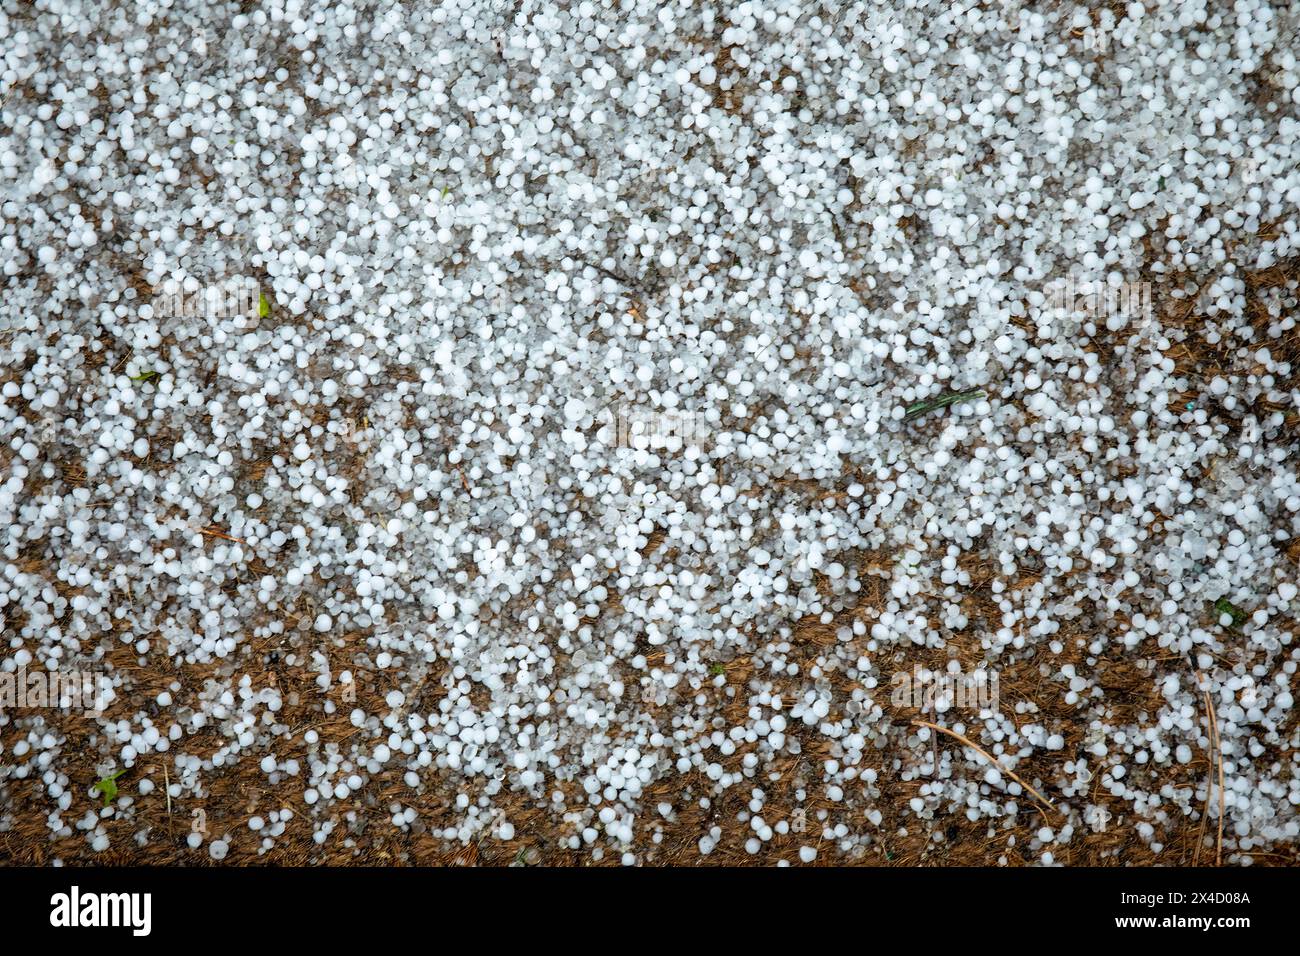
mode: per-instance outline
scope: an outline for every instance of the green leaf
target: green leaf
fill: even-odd
[[[1225,598],[1220,598],[1214,602],[1214,609],[1219,616],[1226,614],[1230,616],[1232,620],[1231,627],[1238,627],[1246,620],[1248,616],[1246,612]]]
[[[258,311],[259,318],[268,318],[271,314],[271,304],[264,294],[259,292]]]
[[[143,372],[139,375],[129,377],[131,381],[140,382],[146,382],[156,377],[157,377],[158,372],[151,370]]]
[[[709,664],[708,670],[710,675],[715,676],[722,676],[725,672],[725,665],[718,663]]]
[[[920,401],[908,406],[905,411],[904,420],[911,420],[934,410],[956,404],[986,398],[985,390],[979,388],[963,392],[952,392],[944,393],[934,398]]]
[[[126,772],[124,770],[120,770],[99,780],[95,783],[92,789],[97,790],[101,793],[103,800],[103,805],[106,809],[118,795],[118,788],[115,781],[119,777]]]

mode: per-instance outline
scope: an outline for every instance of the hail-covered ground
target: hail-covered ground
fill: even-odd
[[[611,862],[1263,862],[1294,857],[1300,826],[1300,734],[1293,697],[1300,522],[1297,258],[1300,254],[1300,7],[1291,2],[1109,4],[694,2],[137,2],[4,0],[0,17],[0,679],[0,855],[39,861],[320,859]],[[85,676],[98,690],[95,705],[37,692],[55,674]]]

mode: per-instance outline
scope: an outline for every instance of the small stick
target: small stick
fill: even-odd
[[[1209,741],[1213,750],[1211,764],[1211,774],[1213,774],[1213,766],[1217,762],[1219,782],[1219,815],[1216,844],[1216,866],[1222,866],[1222,850],[1223,828],[1226,805],[1222,759],[1221,742],[1217,728],[1217,719],[1211,696],[1207,687],[1201,686],[1202,692],[1206,706],[1209,728]],[[1208,810],[1213,784],[1212,776],[1207,782],[1206,802],[1202,817],[1202,826],[1198,838],[1198,845],[1195,860],[1199,861],[1201,837],[1203,833],[1205,820],[1208,816]],[[1198,672],[1197,676],[1200,681],[1205,681],[1204,675]]]
[[[586,263],[592,268],[610,278],[634,289],[641,292],[641,287],[639,283],[632,279],[615,271],[598,264],[592,263]]]
[[[1000,772],[1004,772],[1019,784],[1034,797],[1057,813],[1065,816],[1054,804],[1012,771],[1004,768],[988,753],[968,738],[950,729],[922,720],[914,720],[913,724],[924,727],[947,734],[979,753],[996,769]]]

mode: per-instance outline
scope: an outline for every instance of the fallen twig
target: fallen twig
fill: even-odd
[[[1219,785],[1219,815],[1216,842],[1216,866],[1222,866],[1222,851],[1223,829],[1226,804],[1221,746],[1214,706],[1204,675],[1198,672],[1197,677],[1206,707],[1211,764],[1210,776],[1207,780],[1205,802],[1203,810],[1201,824],[1198,830],[1197,844],[1193,866],[1199,865],[1200,852],[1203,844],[1205,824],[1208,818],[1209,806],[1213,790],[1214,769],[1216,765]]]
[[[1019,784],[1036,799],[1060,815],[1065,816],[1054,804],[1011,770],[1003,767],[988,753],[968,738],[950,729],[922,720],[914,720],[913,724],[947,734],[980,754],[996,769],[1000,772],[1004,772]]]

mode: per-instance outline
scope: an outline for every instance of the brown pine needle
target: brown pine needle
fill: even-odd
[[[170,785],[168,769],[164,763],[165,788],[166,807],[168,816],[169,835],[173,833],[172,820],[172,804],[170,792]]]
[[[1212,794],[1214,767],[1217,763],[1219,794],[1219,814],[1216,843],[1216,866],[1222,866],[1222,852],[1223,830],[1226,804],[1221,743],[1217,728],[1217,719],[1211,695],[1207,687],[1201,686],[1202,692],[1206,707],[1209,730],[1209,741],[1211,749],[1211,775],[1207,782],[1206,801],[1202,816],[1202,823],[1198,836],[1198,844],[1194,864],[1198,866],[1205,821],[1208,817],[1209,802]],[[1198,679],[1203,685],[1205,681],[1204,676],[1198,672]]]
[[[450,862],[450,866],[457,866],[474,867],[478,866],[479,854],[478,844],[473,842],[467,844],[457,852],[452,858]]]
[[[1210,768],[1206,783],[1206,791],[1201,820],[1199,825],[1193,862],[1194,867],[1199,866],[1200,855],[1203,848],[1205,827],[1209,812],[1209,807],[1212,791],[1213,755],[1212,752],[1209,757]],[[1198,670],[1197,674],[1198,688],[1202,690],[1203,697],[1207,706],[1207,734],[1211,748],[1213,747],[1213,738],[1208,733],[1208,723],[1209,699],[1203,685],[1205,678]]]
[[[192,528],[198,533],[237,543],[246,545],[247,542],[241,539],[211,528]]]
[[[1223,832],[1225,812],[1225,794],[1222,749],[1213,704],[1207,689],[1205,693],[1210,717],[1210,723],[1213,736],[1213,744],[1218,768],[1219,788],[1219,813],[1216,846],[1216,866],[1222,866],[1222,854]]]
[[[1011,770],[1004,768],[988,753],[968,738],[950,729],[922,720],[914,720],[913,724],[947,734],[980,754],[996,769],[1001,773],[1005,773],[1018,783],[1037,800],[1059,814],[1064,815],[1053,803]]]
[[[1205,826],[1209,812],[1209,803],[1212,793],[1212,779],[1207,775],[1205,800],[1197,838],[1193,862],[1194,867],[1198,866],[1204,839]],[[1213,760],[1211,756],[1210,767],[1210,774],[1213,770]]]

